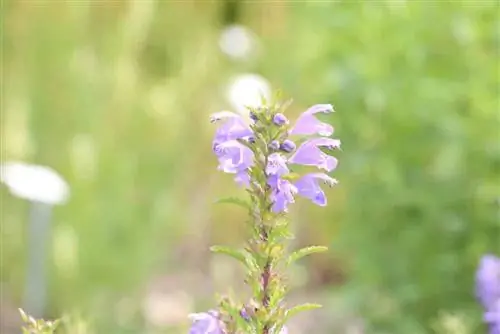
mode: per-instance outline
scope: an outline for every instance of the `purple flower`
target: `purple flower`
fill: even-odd
[[[290,153],[296,150],[296,144],[292,141],[288,139],[287,139],[285,140],[284,140],[280,147],[284,152]]]
[[[294,195],[298,193],[297,187],[287,180],[282,179],[277,177],[272,177],[268,182],[273,190],[271,194],[271,199],[273,203],[271,210],[276,213],[283,212],[287,212],[288,208],[288,205],[295,202]]]
[[[253,136],[253,132],[240,115],[227,111],[223,111],[210,115],[210,122],[213,123],[220,121],[224,121],[224,123],[217,129],[216,134],[214,139],[214,143],[220,143],[231,140],[242,139],[247,139]]]
[[[278,153],[272,153],[268,158],[268,162],[266,168],[266,173],[268,176],[275,175],[281,176],[286,174],[290,172],[287,166],[287,161],[285,157]]]
[[[289,122],[285,115],[281,114],[282,113],[278,113],[274,115],[273,120],[273,121],[276,125],[281,126],[289,123]]]
[[[290,135],[313,135],[318,134],[322,136],[329,136],[333,134],[333,127],[326,123],[319,121],[315,116],[316,113],[329,113],[334,112],[333,106],[330,104],[318,104],[311,107],[299,116],[294,126],[290,131]]]
[[[298,164],[310,166],[314,166],[325,170],[329,172],[335,169],[337,165],[337,159],[328,155],[322,151],[319,147],[338,148],[340,145],[340,141],[335,139],[327,138],[317,138],[308,140],[301,145],[297,150],[293,156],[288,161],[293,164]]]
[[[297,189],[299,195],[309,199],[314,203],[320,206],[326,206],[327,200],[325,194],[318,183],[321,182],[331,187],[337,184],[336,180],[323,173],[311,173],[305,175],[298,180],[294,184]]]
[[[209,121],[213,122],[223,121],[223,124],[217,130],[212,144],[213,150],[219,161],[218,169],[228,173],[237,174],[235,179],[238,184],[247,185],[248,181],[247,169],[253,165],[253,152],[247,147],[239,142],[238,139],[243,139],[249,141],[253,140],[253,132],[240,115],[226,111],[212,114]]]
[[[482,257],[476,275],[476,295],[485,308],[491,308],[500,298],[500,259],[493,255],[487,254]]]
[[[190,314],[189,317],[194,321],[190,329],[189,334],[224,334],[224,327],[223,323],[219,319],[219,313],[215,311],[211,310],[207,312]]]
[[[253,152],[249,148],[235,140],[230,140],[214,145],[214,151],[218,158],[219,162],[218,169],[223,171],[227,173],[237,173],[245,170],[253,165]]]
[[[486,311],[484,317],[485,322],[488,323],[490,330],[490,334],[500,334],[500,258],[490,254],[487,254],[482,257],[480,261],[479,267],[476,273],[476,295]]]

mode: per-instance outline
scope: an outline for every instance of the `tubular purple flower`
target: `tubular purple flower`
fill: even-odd
[[[190,329],[189,334],[224,334],[224,327],[223,323],[219,320],[219,316],[218,312],[212,310],[207,312],[190,314],[189,318],[194,321]]]
[[[266,173],[268,176],[273,175],[281,176],[286,174],[290,172],[287,166],[287,162],[286,160],[281,154],[277,153],[272,153],[268,158],[268,162],[266,168]]]
[[[284,140],[280,147],[282,151],[289,153],[293,152],[296,148],[296,144],[292,141],[288,139]]]
[[[484,315],[483,319],[488,325],[490,334],[500,334],[500,299],[496,304],[493,309],[488,310]]]
[[[500,258],[490,254],[487,254],[482,257],[480,261],[479,267],[476,273],[476,296],[485,309],[484,320],[488,325],[490,334],[500,334]]]
[[[309,166],[315,166],[321,169],[323,169],[329,172],[335,169],[337,165],[337,159],[322,152],[319,147],[338,148],[340,145],[340,141],[335,139],[327,138],[317,138],[308,140],[301,145],[297,150],[293,156],[288,161],[293,164],[299,164]]]
[[[297,189],[299,195],[309,199],[315,204],[322,206],[327,206],[327,199],[325,194],[319,184],[320,181],[331,187],[337,184],[337,180],[334,179],[327,175],[323,173],[311,173],[303,176],[298,180],[294,184]]]
[[[318,134],[322,136],[329,136],[333,134],[333,127],[326,123],[319,121],[314,114],[319,113],[330,113],[334,112],[333,106],[330,104],[318,104],[311,107],[299,116],[294,126],[290,131],[290,135],[313,135]]]
[[[500,258],[490,254],[487,254],[482,257],[480,261],[479,267],[476,273],[476,296],[486,309],[489,309],[498,304],[500,300]]]
[[[218,157],[219,163],[218,169],[227,173],[237,173],[243,171],[247,169],[253,165],[253,152],[247,147],[236,140],[231,140],[218,144],[214,144],[214,151]]]
[[[288,205],[295,202],[294,196],[297,192],[297,188],[293,184],[286,180],[275,178],[276,185],[273,187],[273,191],[271,195],[271,199],[273,203],[271,208],[273,212],[277,213],[282,212],[288,212]]]
[[[279,126],[281,126],[289,123],[288,118],[287,120],[286,116],[281,113],[278,113],[274,115],[273,119],[273,123]]]
[[[210,121],[213,123],[220,121],[224,121],[224,123],[217,129],[214,140],[214,143],[222,143],[226,141],[234,140],[239,139],[244,139],[248,138],[253,137],[253,132],[240,115],[231,112],[225,111],[224,111],[210,115]]]

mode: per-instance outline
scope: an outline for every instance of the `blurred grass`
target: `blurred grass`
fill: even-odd
[[[217,1],[9,1],[3,2],[2,159],[23,161],[52,166],[71,184],[72,201],[56,210],[51,267],[51,316],[78,309],[95,324],[97,333],[141,333],[154,331],[141,314],[143,292],[156,274],[167,272],[170,277],[184,272],[212,274],[206,252],[210,243],[238,243],[242,236],[243,213],[227,207],[220,208],[210,205],[216,197],[239,193],[228,177],[217,172],[210,150],[213,131],[206,120],[209,113],[231,107],[224,101],[225,86],[233,73],[254,71],[262,74],[296,101],[289,113],[294,116],[313,103],[333,103],[338,111],[331,119],[344,145],[337,174],[341,186],[329,192],[329,208],[317,208],[301,202],[294,212],[301,243],[329,243],[334,249],[331,256],[318,256],[306,263],[316,288],[328,289],[343,281],[347,307],[367,320],[369,333],[428,333],[440,310],[479,314],[473,295],[473,273],[479,256],[485,251],[500,253],[500,199],[499,20],[498,2],[350,1],[310,2],[272,1],[247,2]],[[25,235],[27,204],[10,196],[2,187],[2,260],[0,277],[9,302],[17,306],[21,299],[26,250]],[[222,27],[234,19],[251,27],[261,39],[263,51],[258,59],[243,63],[230,62],[218,49],[217,38]],[[209,290],[191,297],[203,304],[213,291]]]

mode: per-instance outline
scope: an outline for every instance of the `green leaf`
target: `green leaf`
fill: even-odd
[[[298,260],[306,256],[316,253],[324,252],[328,250],[328,248],[324,246],[310,246],[298,250],[292,253],[288,258],[286,262],[288,266],[289,265]]]
[[[253,267],[252,263],[253,263],[251,259],[250,260],[249,255],[246,251],[229,247],[223,246],[216,246],[218,245],[210,247],[210,250],[215,253],[228,255],[229,256],[237,260],[246,266],[246,267],[251,268]]]
[[[217,199],[219,200],[215,201],[215,204],[234,204],[247,209],[250,210],[251,208],[250,204],[245,200],[235,197],[224,197],[226,198]]]
[[[284,323],[285,323],[291,318],[301,312],[306,311],[317,309],[322,307],[322,305],[318,304],[310,303],[307,303],[303,304],[297,305],[293,307],[286,311],[285,318],[283,322]]]
[[[282,179],[290,181],[294,181],[298,180],[301,176],[300,174],[291,172],[292,173],[285,174],[287,175],[282,176]]]

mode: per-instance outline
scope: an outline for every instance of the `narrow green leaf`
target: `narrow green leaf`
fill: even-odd
[[[244,250],[236,249],[224,246],[213,246],[209,248],[212,252],[220,254],[224,254],[229,256],[237,260],[247,267],[251,269],[252,265],[251,259],[248,258],[249,254],[247,254]]]
[[[303,304],[297,305],[287,310],[285,316],[283,323],[285,323],[291,318],[301,312],[306,311],[317,309],[322,307],[322,305],[318,304],[310,303],[307,303]]]
[[[287,175],[282,176],[282,179],[290,181],[294,181],[298,180],[301,176],[300,174],[291,172],[292,173],[285,174]]]
[[[224,197],[226,198],[217,199],[219,200],[215,201],[215,204],[234,204],[244,208],[250,210],[251,208],[250,204],[246,201],[242,199],[235,197]]]
[[[310,246],[298,250],[292,253],[288,258],[286,263],[289,265],[298,260],[302,258],[311,254],[317,253],[324,252],[328,250],[328,248],[324,246]]]

